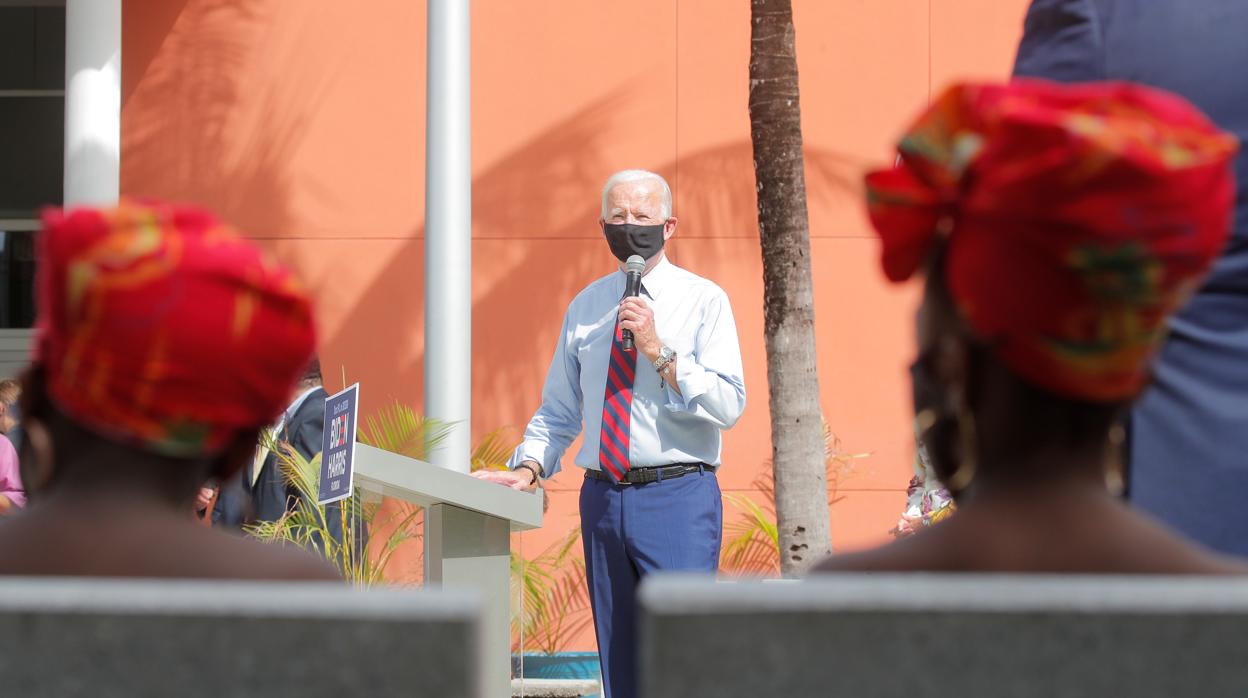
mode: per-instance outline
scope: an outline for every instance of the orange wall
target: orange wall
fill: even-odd
[[[674,187],[680,227],[669,253],[675,262],[720,283],[732,298],[744,355],[749,408],[726,438],[722,484],[727,491],[746,492],[770,455],[759,255],[746,102],[749,33],[748,0],[473,0],[474,341],[474,435],[505,425],[521,429],[534,409],[565,304],[581,287],[613,266],[596,226],[600,185],[612,170],[637,166],[663,172]],[[317,293],[327,384],[361,381],[365,412],[395,400],[419,404],[422,394],[424,4],[407,0],[346,3],[329,0],[128,0],[125,4],[122,191],[208,204],[297,267]],[[878,270],[876,246],[861,213],[859,183],[864,167],[888,161],[892,139],[935,90],[955,77],[1005,77],[1020,33],[1025,0],[795,0],[821,377],[824,414],[848,451],[872,452],[842,489],[847,497],[833,508],[834,546],[843,550],[881,542],[902,507],[912,451],[905,367],[910,357],[914,289],[887,288]],[[577,472],[570,468],[550,484],[553,502],[546,529],[523,537],[528,557],[576,524]]]

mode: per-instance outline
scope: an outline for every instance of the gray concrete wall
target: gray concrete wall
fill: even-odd
[[[717,583],[704,579],[658,577],[647,582],[642,591],[641,674],[644,698],[800,696],[987,698],[1150,698],[1248,696],[1248,583],[1241,580],[1143,577],[869,576],[848,575],[788,584]]]
[[[176,696],[180,698],[328,698],[412,696],[479,698],[481,657],[480,602],[471,595],[430,591],[357,591],[335,584],[201,582],[0,578],[0,695],[27,698],[127,698]]]

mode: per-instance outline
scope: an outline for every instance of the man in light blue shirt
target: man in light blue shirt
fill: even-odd
[[[695,570],[714,572],[718,566],[722,527],[722,503],[715,472],[721,461],[721,431],[735,425],[745,406],[743,371],[734,319],[727,296],[718,286],[668,262],[662,247],[677,229],[669,186],[657,173],[628,169],[612,176],[603,187],[601,229],[621,269],[590,284],[573,299],[565,316],[538,408],[505,472],[480,472],[479,477],[527,491],[558,472],[563,454],[584,427],[585,437],[574,463],[586,471],[579,502],[587,575],[607,698],[631,698],[636,695],[635,590],[642,575],[656,570]],[[640,296],[625,298],[624,261],[634,254],[646,259]],[[624,350],[622,330],[632,331],[636,350]]]

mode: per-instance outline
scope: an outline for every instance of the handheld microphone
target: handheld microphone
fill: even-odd
[[[625,297],[634,297],[639,295],[642,275],[645,269],[645,260],[639,255],[631,255],[625,263],[626,281]],[[631,352],[634,348],[634,338],[631,330],[625,329],[622,332],[622,350]]]

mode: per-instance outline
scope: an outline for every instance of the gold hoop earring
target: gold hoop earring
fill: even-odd
[[[957,469],[946,484],[947,488],[953,493],[960,493],[966,490],[974,479],[977,469],[977,433],[975,419],[969,409],[962,408],[958,410],[957,420],[961,449],[961,458]]]
[[[1105,470],[1105,483],[1108,491],[1115,497],[1121,497],[1125,490],[1124,465],[1122,459],[1122,449],[1126,437],[1125,428],[1120,424],[1115,424],[1110,430],[1108,436],[1109,445]]]
[[[919,412],[916,416],[916,428],[917,434],[920,438],[927,433],[937,423],[937,416],[934,409],[928,408]]]

